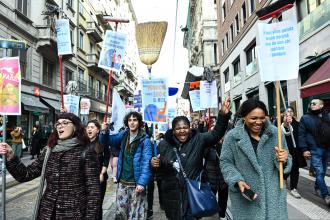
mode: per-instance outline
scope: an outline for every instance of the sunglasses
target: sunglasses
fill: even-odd
[[[310,105],[313,106],[317,105],[319,103],[313,102],[311,102]]]

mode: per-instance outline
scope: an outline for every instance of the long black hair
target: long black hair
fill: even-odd
[[[104,152],[104,146],[100,144],[98,136],[98,133],[95,140],[95,149],[92,149],[98,154],[100,154]],[[99,122],[95,119],[88,121],[87,126],[86,124],[86,128],[90,123],[92,123],[97,127],[99,131],[101,130],[101,126]]]

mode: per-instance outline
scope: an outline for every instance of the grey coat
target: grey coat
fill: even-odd
[[[241,219],[261,220],[280,219],[284,220],[288,219],[287,205],[286,200],[286,189],[280,190],[279,181],[278,163],[275,156],[275,146],[277,146],[277,128],[266,121],[265,128],[258,145],[257,152],[257,157],[252,146],[250,138],[241,120],[234,129],[227,133],[225,137],[220,158],[220,166],[225,180],[229,187],[229,192],[231,203],[231,211],[233,214],[234,220]],[[256,200],[251,202],[245,199],[241,194],[239,190],[235,185],[240,180],[245,181],[258,196]],[[289,154],[289,160],[285,166],[284,173],[289,173],[292,165],[292,160]],[[282,137],[283,147],[287,150],[287,145],[284,136]]]

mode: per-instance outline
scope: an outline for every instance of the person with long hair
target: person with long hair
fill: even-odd
[[[19,182],[27,182],[40,176],[40,184],[37,196],[33,219],[41,220],[64,219],[95,220],[99,218],[100,204],[99,167],[95,153],[88,150],[90,141],[83,126],[79,117],[71,113],[63,113],[58,116],[58,120],[55,124],[55,129],[48,139],[48,145],[42,153],[31,165],[25,166],[20,160],[18,156],[14,154],[12,148],[6,143],[0,143],[0,154],[7,158],[7,168],[11,175]]]
[[[89,149],[97,154],[98,159],[100,167],[99,172],[100,181],[101,193],[101,200],[100,205],[99,220],[103,219],[102,218],[102,206],[106,190],[107,182],[108,177],[107,170],[109,163],[110,155],[110,151],[108,147],[104,147],[99,141],[98,137],[101,127],[100,123],[96,120],[92,120],[87,123],[87,124],[86,128],[87,134],[91,142]]]
[[[239,110],[239,116],[242,118],[237,122],[235,127],[226,134],[222,147],[220,158],[220,167],[225,181],[229,188],[229,193],[231,204],[231,211],[233,215],[233,219],[241,220],[250,219],[258,220],[273,219],[279,219],[284,220],[288,219],[287,205],[286,200],[286,189],[280,189],[279,170],[279,162],[283,163],[285,174],[290,172],[292,163],[285,140],[284,134],[282,139],[283,143],[283,149],[278,149],[278,139],[277,128],[270,123],[266,118],[268,112],[264,103],[255,99],[249,99],[242,103]]]

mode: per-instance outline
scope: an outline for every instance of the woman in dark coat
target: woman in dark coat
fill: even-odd
[[[55,125],[56,129],[51,135],[48,141],[48,147],[42,152],[41,156],[37,159],[29,166],[25,166],[13,152],[10,146],[6,143],[0,143],[0,154],[6,156],[8,170],[15,179],[20,182],[26,182],[41,176],[40,184],[33,218],[30,219],[45,220],[73,219],[78,220],[94,220],[98,219],[100,207],[99,167],[96,155],[88,151],[89,139],[79,118],[71,113],[64,113],[58,116],[58,120]],[[44,185],[45,179],[47,183],[44,190]]]
[[[33,130],[31,136],[31,143],[30,141],[31,149],[31,160],[35,158],[34,157],[36,154],[39,158],[40,152],[40,150],[42,146],[42,136],[38,128],[39,127],[35,125],[34,127],[33,125]]]
[[[99,141],[98,135],[101,128],[101,127],[100,123],[96,120],[92,120],[87,123],[87,127],[86,128],[87,134],[91,142],[90,147],[89,149],[97,154],[98,159],[99,163],[99,168],[100,185],[101,189],[100,208],[100,214],[98,219],[101,220],[102,218],[102,206],[106,190],[107,182],[108,177],[107,170],[109,164],[110,156],[110,151],[108,147],[104,147]]]
[[[171,220],[191,220],[196,218],[191,215],[191,211],[188,203],[187,192],[184,183],[182,182],[182,178],[176,178],[183,175],[178,175],[179,170],[175,152],[174,152],[173,148],[177,148],[182,160],[183,166],[188,177],[188,178],[195,179],[199,176],[203,168],[203,152],[206,147],[216,144],[223,136],[227,128],[228,122],[230,115],[229,111],[230,107],[230,102],[228,97],[220,110],[217,122],[213,131],[205,133],[200,133],[196,130],[190,128],[190,123],[186,116],[177,116],[172,122],[172,129],[167,131],[165,135],[165,139],[158,144],[158,153],[160,154],[158,158],[153,157],[151,161],[153,167],[157,168],[162,178],[161,191],[163,205],[167,218]]]

